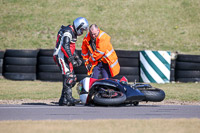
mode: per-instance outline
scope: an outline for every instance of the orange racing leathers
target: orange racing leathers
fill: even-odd
[[[82,47],[82,56],[85,62],[85,64],[86,68],[88,64],[91,64],[92,66],[90,70],[88,70],[88,75],[91,75],[94,67],[98,64],[98,62],[102,61],[104,63],[108,63],[109,69],[112,77],[116,76],[120,71],[120,66],[118,62],[118,58],[114,49],[110,41],[111,37],[107,34],[104,32],[100,30],[98,37],[96,39],[96,48],[94,51],[93,49],[90,45],[89,43],[90,39],[90,33],[86,34],[86,35],[83,40]]]

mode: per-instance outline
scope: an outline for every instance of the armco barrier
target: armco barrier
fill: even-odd
[[[53,60],[53,49],[47,49],[25,50],[18,50],[8,49],[4,51],[0,50],[0,77],[1,73],[5,78],[13,80],[32,80],[55,81],[62,81],[62,76],[60,71],[58,67]],[[170,73],[170,81],[183,82],[200,82],[200,55],[188,55],[178,54],[177,58],[171,60]],[[130,82],[139,81],[140,77],[140,56],[139,51],[116,50],[117,56],[118,54],[119,62],[121,67],[120,72],[115,78],[119,79],[123,76],[126,76]],[[74,69],[79,81],[87,76],[86,71],[84,64],[79,67]],[[77,50],[78,55],[81,57],[81,50]]]

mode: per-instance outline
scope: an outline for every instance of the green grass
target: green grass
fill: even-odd
[[[152,86],[163,89],[165,91],[166,95],[166,100],[170,100],[187,101],[199,101],[200,103],[200,83],[177,83],[161,84],[154,84],[156,83],[152,84]]]
[[[48,99],[59,98],[61,93],[62,85],[62,83],[60,82],[51,82],[33,81],[15,81],[3,79],[0,79],[0,85],[1,83],[0,92],[0,100],[7,100],[26,99],[31,99],[35,100]]]
[[[143,119],[140,120],[136,119],[131,119],[109,120],[74,120],[70,121],[56,120],[49,120],[43,121],[45,120],[35,121],[26,120],[24,121],[0,121],[0,132],[3,133],[20,133],[24,132],[29,133],[36,133],[34,132],[41,133],[75,133],[120,133],[124,131],[126,131],[126,133],[132,133],[133,131],[136,133],[188,133],[192,133],[198,131],[200,128],[200,119],[194,119],[148,119],[147,120]]]
[[[61,93],[62,86],[62,82],[52,82],[32,81],[15,81],[3,79],[0,79],[0,85],[1,83],[0,90],[0,100],[9,100],[30,99],[37,100],[48,99],[52,99],[59,98]],[[164,90],[166,94],[166,100],[187,101],[191,101],[200,102],[200,87],[199,83],[170,83],[168,84],[150,84],[153,86]],[[73,90],[73,96],[78,99],[78,95],[76,91],[76,87],[75,87],[71,90]]]
[[[196,54],[200,54],[200,7],[199,9],[200,1],[198,0],[123,0],[125,1],[117,0],[100,0],[86,0],[88,1],[80,0],[13,0],[0,0],[0,49],[2,50],[10,48],[13,49],[26,49],[49,48],[54,48],[57,32],[61,25],[65,25],[72,24],[74,19],[80,16],[86,17],[90,24],[95,23],[98,25],[112,37],[111,41],[115,49],[134,50],[165,50],[173,52],[178,51],[179,53]],[[77,48],[80,49],[83,37],[82,35],[77,42]]]

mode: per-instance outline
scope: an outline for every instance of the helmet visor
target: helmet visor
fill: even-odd
[[[80,32],[82,35],[85,30],[87,34],[88,31],[88,28],[86,27],[80,29]]]

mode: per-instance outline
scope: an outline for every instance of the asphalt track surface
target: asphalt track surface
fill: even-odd
[[[70,107],[65,106],[45,105],[5,105],[1,104],[0,107],[0,120],[55,120],[83,120],[106,119],[140,119],[163,118],[200,118],[200,106],[198,105],[144,105],[135,106],[107,107],[102,107],[94,106],[96,107],[79,105]]]

